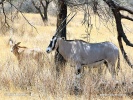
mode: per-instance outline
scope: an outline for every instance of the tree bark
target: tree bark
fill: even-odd
[[[63,0],[58,0],[58,8],[57,23],[57,31],[58,29],[62,30],[57,32],[58,36],[63,37],[66,39],[66,25],[65,27],[66,23],[66,19],[64,22],[64,20],[67,16],[67,6]],[[55,58],[56,70],[56,74],[57,78],[60,74],[60,71],[61,73],[64,69],[64,65],[66,61],[65,60],[62,56],[58,51],[58,49],[55,53]]]
[[[65,26],[66,25],[66,20],[64,21],[64,19],[67,17],[67,5],[65,4],[64,0],[58,0],[57,30],[59,28],[62,29],[63,28],[63,30],[62,31],[60,31],[60,33],[57,34],[61,37],[65,37],[66,40],[66,27],[63,28],[63,26]],[[63,21],[64,21],[64,22]],[[63,23],[62,22],[63,22]],[[62,24],[61,24],[62,23]]]

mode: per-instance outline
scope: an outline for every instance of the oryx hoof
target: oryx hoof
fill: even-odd
[[[74,94],[77,95],[81,95],[83,92],[84,91],[76,86],[74,88]]]

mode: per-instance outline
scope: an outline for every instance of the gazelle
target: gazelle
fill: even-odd
[[[42,52],[43,51],[38,48],[28,49],[30,48],[20,46],[18,45],[22,42],[14,43],[12,39],[9,40],[11,51],[17,58],[19,65],[20,68],[24,62],[22,61],[30,60],[31,59],[36,61],[38,66],[38,71],[42,71],[41,70],[44,65],[44,53]]]

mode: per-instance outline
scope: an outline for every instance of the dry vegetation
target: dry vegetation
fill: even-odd
[[[66,65],[65,72],[61,75],[60,79],[55,79],[55,65],[53,60],[54,52],[48,55],[44,52],[48,44],[56,29],[56,18],[49,16],[49,21],[47,26],[44,26],[42,21],[39,15],[35,14],[25,14],[26,18],[38,29],[38,34],[34,28],[33,28],[20,16],[12,23],[11,23],[14,29],[12,36],[8,30],[6,35],[0,35],[0,53],[1,57],[0,62],[0,95],[2,99],[18,100],[24,100],[22,99],[29,100],[39,99],[50,100],[73,100],[102,99],[110,99],[108,100],[117,99],[129,100],[132,98],[133,90],[133,71],[126,63],[121,54],[121,69],[117,78],[118,82],[117,86],[111,79],[111,75],[108,71],[104,69],[103,75],[100,76],[96,68],[90,68],[92,69],[85,68],[83,87],[83,94],[79,96],[74,96],[71,90],[74,80],[74,68],[69,66],[69,64]],[[25,70],[21,70],[18,66],[17,58],[10,52],[10,47],[8,43],[11,36],[16,42],[22,42],[21,46],[26,46],[30,48],[38,47],[43,50],[45,55],[43,73],[36,73],[37,64],[26,58],[26,62],[24,64]],[[91,33],[90,42],[110,41],[114,43],[118,46],[117,42],[117,38],[115,26],[113,27],[108,23],[101,23],[97,17],[93,15],[93,21],[94,26]],[[86,34],[84,25],[81,24],[83,15],[80,11],[75,18],[70,22],[67,28],[67,39],[83,39],[83,34]],[[132,32],[133,28],[132,23],[124,20],[124,24],[127,25],[125,29],[127,33],[126,35],[133,41],[133,34]],[[126,51],[131,59],[133,59],[132,48],[125,46]],[[107,27],[103,27],[108,25],[110,32]]]

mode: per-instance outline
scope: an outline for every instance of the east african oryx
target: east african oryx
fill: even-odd
[[[115,78],[116,73],[115,68],[116,61],[118,60],[117,68],[119,68],[119,51],[118,49],[113,43],[109,42],[93,43],[88,43],[84,41],[80,40],[63,40],[62,38],[55,36],[54,35],[49,45],[46,50],[47,53],[49,53],[54,50],[56,50],[63,56],[66,61],[68,61],[76,66],[76,71],[77,75],[81,73],[80,72],[83,64],[84,65],[91,65],[100,63],[104,63],[107,67],[113,78]]]
[[[19,65],[17,66],[21,67],[25,62],[26,61],[28,60],[29,63],[31,59],[32,61],[32,59],[35,60],[38,66],[38,71],[41,71],[43,66],[44,66],[44,55],[43,51],[38,48],[34,48],[32,49],[25,47],[20,46],[18,45],[22,42],[14,43],[12,39],[9,40],[11,51],[17,58]]]
[[[76,14],[66,23],[66,25],[62,27],[62,30],[61,27],[63,22],[64,24],[64,22],[69,15],[63,20],[61,24],[57,30],[50,43],[46,50],[47,53],[49,53],[54,50],[57,50],[58,53],[61,54],[66,61],[70,62],[70,64],[75,65],[76,73],[76,75],[74,85],[75,85],[74,88],[75,93],[78,91],[76,90],[80,90],[82,91],[80,83],[81,75],[81,69],[83,65],[93,65],[100,63],[104,63],[106,65],[110,72],[113,78],[115,78],[116,74],[115,69],[115,64],[118,58],[118,61],[117,68],[119,68],[119,51],[117,47],[112,43],[110,42],[92,43],[88,43],[81,40],[64,40],[60,37],[58,37],[59,34],[63,29],[70,21]]]

